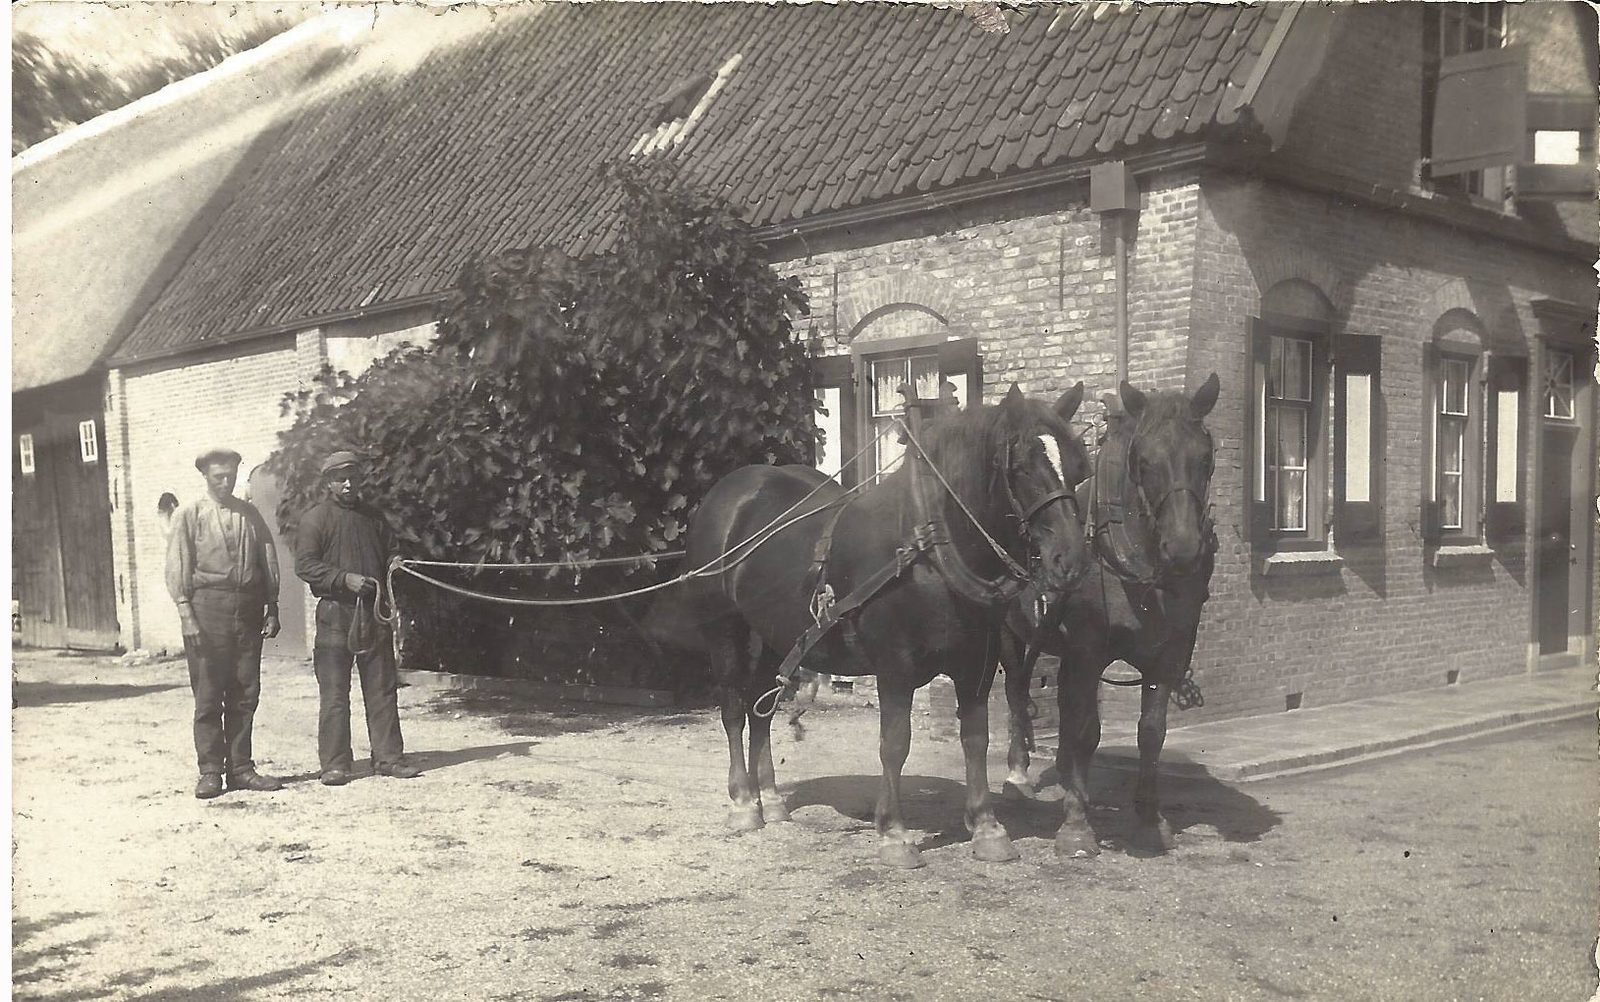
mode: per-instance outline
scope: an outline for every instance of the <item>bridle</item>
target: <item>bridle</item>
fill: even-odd
[[[1010,476],[1014,443],[1008,440],[995,467],[995,476],[1000,482],[1013,516],[1017,519],[1020,537],[1024,545],[1029,547],[1029,560],[1031,564],[1040,558],[1029,541],[1032,522],[1049,506],[1059,501],[1065,502],[1071,506],[1071,516],[1084,526],[1080,504],[1073,489],[1065,486],[1047,492],[1030,505],[1023,506],[1012,485]]]
[[[1136,516],[1147,521],[1154,534],[1161,514],[1168,503],[1176,496],[1186,495],[1192,503],[1202,540],[1202,554],[1207,555],[1215,554],[1218,546],[1210,505],[1200,494],[1187,484],[1171,488],[1152,506],[1144,484],[1137,477],[1137,449],[1141,436],[1141,428],[1137,426],[1130,432],[1126,452],[1125,476],[1132,485],[1140,508]],[[1145,580],[1139,576],[1132,577],[1116,562],[1110,567],[1122,580],[1158,587],[1170,580],[1170,572],[1156,561],[1150,561],[1156,570],[1153,580]],[[1208,451],[1215,454],[1214,440],[1210,432],[1202,426],[1201,431],[1205,435]],[[1100,534],[1104,529],[1091,521],[1089,530],[1092,536]]]

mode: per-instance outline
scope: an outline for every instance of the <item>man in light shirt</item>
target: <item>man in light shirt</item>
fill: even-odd
[[[207,495],[179,509],[173,517],[167,555],[166,583],[179,612],[195,705],[193,729],[200,775],[194,796],[208,800],[228,790],[280,791],[282,781],[257,773],[252,756],[252,725],[259,698],[263,639],[278,635],[279,568],[276,551],[267,525],[254,505],[233,496],[241,456],[233,450],[217,448],[202,453],[194,463],[205,479]]]

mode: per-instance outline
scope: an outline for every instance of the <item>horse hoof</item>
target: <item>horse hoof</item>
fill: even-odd
[[[990,835],[973,839],[973,854],[979,861],[996,863],[1013,861],[1020,858],[1020,853],[1006,835]]]
[[[878,853],[880,864],[902,869],[913,869],[922,867],[924,863],[921,853],[915,846],[907,843],[886,841],[880,845]]]
[[[1100,849],[1092,832],[1064,828],[1058,831],[1055,841],[1055,851],[1057,856],[1065,858],[1091,858],[1100,854]]]
[[[1171,850],[1175,843],[1173,834],[1169,824],[1164,818],[1155,823],[1141,823],[1135,828],[1131,841],[1132,847],[1139,852],[1154,854],[1163,854]]]
[[[752,831],[761,829],[765,823],[761,805],[745,808],[734,808],[730,810],[728,822],[729,828],[735,831],[742,832]]]
[[[790,814],[783,801],[780,799],[770,804],[764,800],[762,806],[762,810],[765,821],[775,823],[790,821]]]

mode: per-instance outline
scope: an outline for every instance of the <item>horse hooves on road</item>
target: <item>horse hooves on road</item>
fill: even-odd
[[[761,805],[746,808],[742,807],[731,808],[728,817],[728,826],[732,831],[743,832],[758,830],[764,827],[765,821]]]
[[[1155,824],[1141,823],[1134,830],[1129,844],[1131,848],[1140,853],[1160,855],[1169,852],[1175,845],[1174,835],[1166,819],[1162,819]]]
[[[1055,851],[1057,856],[1065,858],[1091,858],[1100,854],[1099,845],[1093,833],[1075,830],[1064,829],[1058,832],[1055,841]]]
[[[976,858],[985,862],[1008,862],[1020,859],[1020,853],[1007,836],[988,836],[973,839],[973,853]]]
[[[761,810],[765,821],[769,823],[775,823],[786,822],[790,820],[790,814],[784,802],[780,799],[775,803],[769,803],[763,799]]]
[[[913,845],[901,842],[886,842],[881,843],[878,852],[880,864],[902,869],[915,869],[925,865],[921,852]]]

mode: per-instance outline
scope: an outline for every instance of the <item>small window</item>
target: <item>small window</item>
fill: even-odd
[[[1533,163],[1541,165],[1575,165],[1580,163],[1582,159],[1581,151],[1582,133],[1578,131],[1539,130],[1534,132],[1534,154]]]
[[[1545,353],[1546,367],[1544,386],[1544,396],[1545,402],[1544,417],[1568,420],[1574,419],[1574,355],[1569,352],[1550,350]]]
[[[92,419],[79,422],[78,429],[81,461],[85,463],[97,462],[99,458],[97,430],[96,422]]]
[[[21,472],[25,474],[34,474],[36,470],[35,465],[34,442],[32,434],[24,433],[19,436],[18,447],[18,453]]]
[[[872,388],[870,420],[870,433],[876,436],[873,457],[874,476],[880,479],[892,472],[902,458],[905,448],[895,430],[895,419],[902,411],[904,401],[898,391],[901,386],[909,384],[918,399],[937,400],[940,395],[939,360],[937,353],[930,353],[868,360],[868,379]]]
[[[1468,453],[1469,391],[1471,364],[1464,359],[1446,358],[1442,360],[1436,431],[1437,455],[1437,494],[1441,530],[1459,532],[1465,530],[1464,515],[1468,494],[1465,489],[1466,470],[1465,463]]]
[[[1312,368],[1315,351],[1312,341],[1271,334],[1266,393],[1266,490],[1272,516],[1271,529],[1276,532],[1304,534],[1308,529],[1308,487],[1310,430],[1312,426]]]

